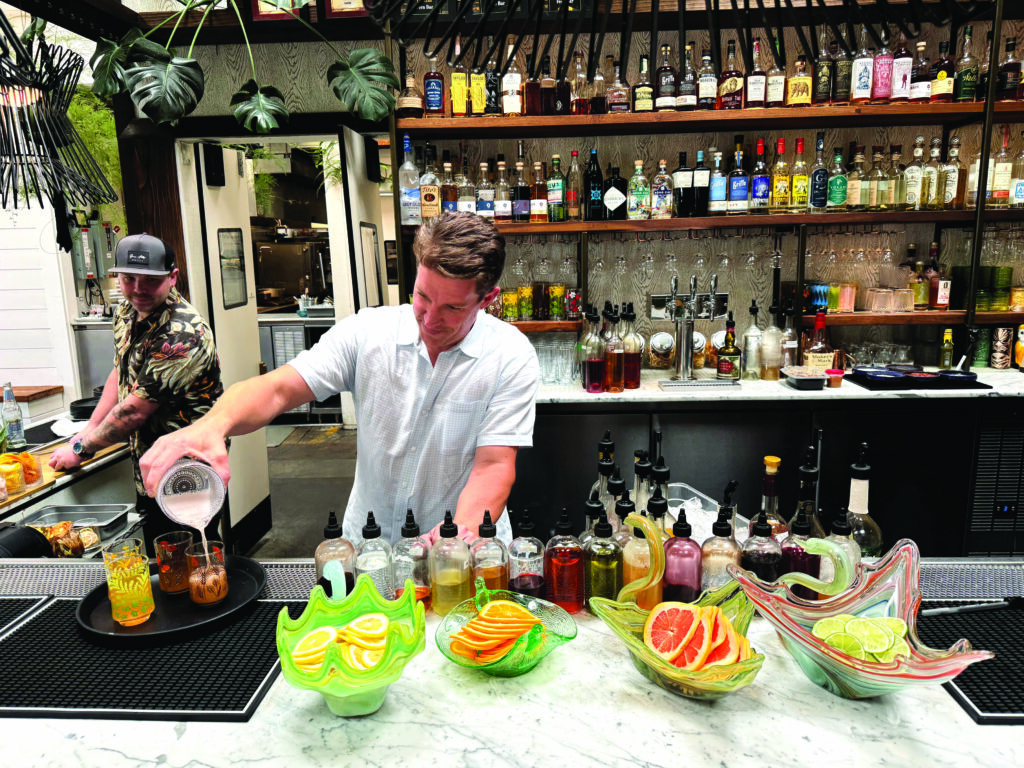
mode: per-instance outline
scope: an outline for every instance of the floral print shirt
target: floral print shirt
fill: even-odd
[[[139,464],[140,458],[159,437],[191,424],[207,413],[223,392],[220,367],[212,332],[198,312],[172,287],[164,306],[140,320],[137,312],[127,300],[121,302],[114,317],[115,367],[118,373],[118,398],[121,403],[130,395],[158,403],[157,409],[140,429],[130,436],[136,486],[139,493],[145,495]]]

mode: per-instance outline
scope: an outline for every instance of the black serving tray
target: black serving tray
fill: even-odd
[[[263,590],[266,584],[266,573],[259,563],[248,558],[228,555],[225,562],[229,587],[228,596],[218,604],[201,606],[192,602],[187,592],[176,595],[169,595],[160,590],[156,561],[150,563],[151,581],[154,600],[154,612],[145,623],[129,627],[122,626],[113,621],[106,583],[100,584],[81,600],[75,615],[83,634],[88,641],[111,647],[151,647],[196,638],[238,619]]]
[[[867,375],[856,373],[846,373],[844,379],[872,391],[888,391],[921,390],[931,391],[944,390],[968,390],[993,389],[990,385],[975,381],[939,376],[932,378],[919,378],[905,375],[898,378],[876,380],[870,379]]]

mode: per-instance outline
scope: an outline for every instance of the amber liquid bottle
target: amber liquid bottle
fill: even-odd
[[[541,85],[533,70],[534,66],[533,58],[531,57],[527,73],[527,78],[522,87],[523,91],[523,98],[524,116],[542,116]]]
[[[572,535],[572,529],[567,510],[563,509],[560,520],[555,527],[555,534],[546,544],[544,554],[544,576],[545,598],[561,607],[570,614],[579,612],[584,606],[584,551],[578,539]]]
[[[548,209],[547,188],[540,162],[534,163],[534,182],[531,193],[530,210],[530,223],[548,223]]]

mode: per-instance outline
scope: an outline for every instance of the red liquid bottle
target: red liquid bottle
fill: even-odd
[[[579,541],[571,532],[572,528],[567,509],[563,508],[561,517],[555,528],[555,534],[546,545],[544,559],[545,599],[555,603],[571,614],[579,612],[584,607],[584,551]]]

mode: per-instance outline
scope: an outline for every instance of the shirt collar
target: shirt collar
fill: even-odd
[[[476,358],[481,357],[485,351],[487,331],[483,328],[485,311],[478,310],[478,314],[470,331],[454,349],[462,352],[468,356]],[[421,342],[418,326],[411,305],[406,304],[407,310],[402,312],[400,319],[397,336],[397,345],[402,346],[418,346]]]

